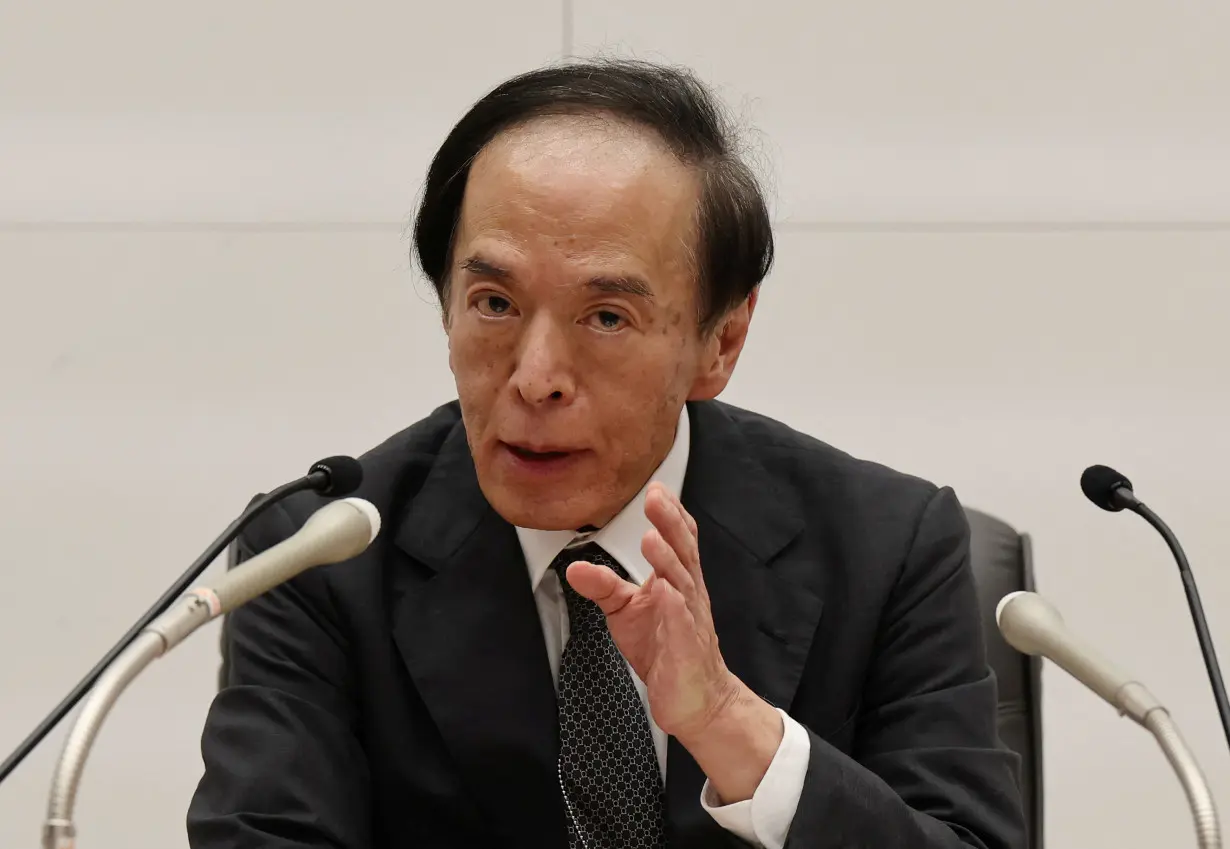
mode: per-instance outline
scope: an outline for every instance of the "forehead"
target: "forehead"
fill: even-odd
[[[459,254],[477,242],[496,242],[526,253],[548,250],[562,256],[629,255],[649,265],[671,265],[691,256],[699,183],[695,169],[680,161],[652,131],[614,119],[588,114],[539,119],[501,134],[478,155],[470,171],[461,214],[457,246]]]

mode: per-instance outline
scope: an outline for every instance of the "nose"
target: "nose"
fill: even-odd
[[[567,404],[573,399],[575,392],[572,356],[564,333],[553,325],[548,316],[541,314],[527,324],[522,338],[517,366],[513,376],[513,385],[523,400],[535,406],[547,403]]]

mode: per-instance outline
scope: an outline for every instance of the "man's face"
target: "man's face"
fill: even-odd
[[[538,120],[498,137],[475,159],[468,181],[451,263],[446,323],[452,368],[481,488],[492,506],[512,524],[543,529],[566,529],[605,524],[636,494],[671,447],[684,401],[715,396],[726,384],[745,335],[752,304],[745,304],[715,334],[698,331],[698,291],[693,255],[699,182],[694,170],[679,162],[653,134],[627,124],[595,117],[573,116]]]

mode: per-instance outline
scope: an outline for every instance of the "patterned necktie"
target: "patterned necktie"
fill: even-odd
[[[600,547],[592,543],[561,552],[550,566],[560,578],[569,617],[569,637],[561,658],[558,681],[560,734],[559,778],[567,809],[570,849],[659,849],[666,846],[663,785],[646,710],[623,657],[610,636],[605,617],[598,606],[569,587],[564,574],[570,563],[583,560],[610,567],[624,580],[628,574]]]

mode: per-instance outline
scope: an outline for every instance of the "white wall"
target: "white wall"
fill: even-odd
[[[780,253],[729,400],[764,411],[850,450],[955,486],[966,503],[998,514],[1035,537],[1042,589],[1078,628],[1139,674],[1173,710],[1223,801],[1230,799],[1230,766],[1178,581],[1162,543],[1135,517],[1105,515],[1083,501],[1076,479],[1091,461],[1120,465],[1187,543],[1222,656],[1230,657],[1230,587],[1219,506],[1230,464],[1219,438],[1230,422],[1230,142],[1230,13],[1224,5],[1163,3],[877,4],[763,2],[716,12],[711,4],[537,0],[425,11],[404,3],[280,2],[41,4],[0,1],[0,469],[6,594],[0,602],[0,752],[6,753],[257,491],[296,475],[325,453],[360,452],[451,396],[442,335],[426,286],[411,277],[406,226],[430,152],[468,103],[501,78],[575,50],[668,59],[697,67],[760,130],[754,141],[774,174]],[[78,809],[83,845],[184,846],[183,813],[199,773],[198,737],[216,671],[215,632],[196,636],[144,675],[117,708],[94,750]],[[1144,846],[1192,839],[1182,796],[1149,738],[1057,672],[1045,676],[1048,833],[1051,847]],[[37,841],[58,732],[0,790],[0,844]]]

